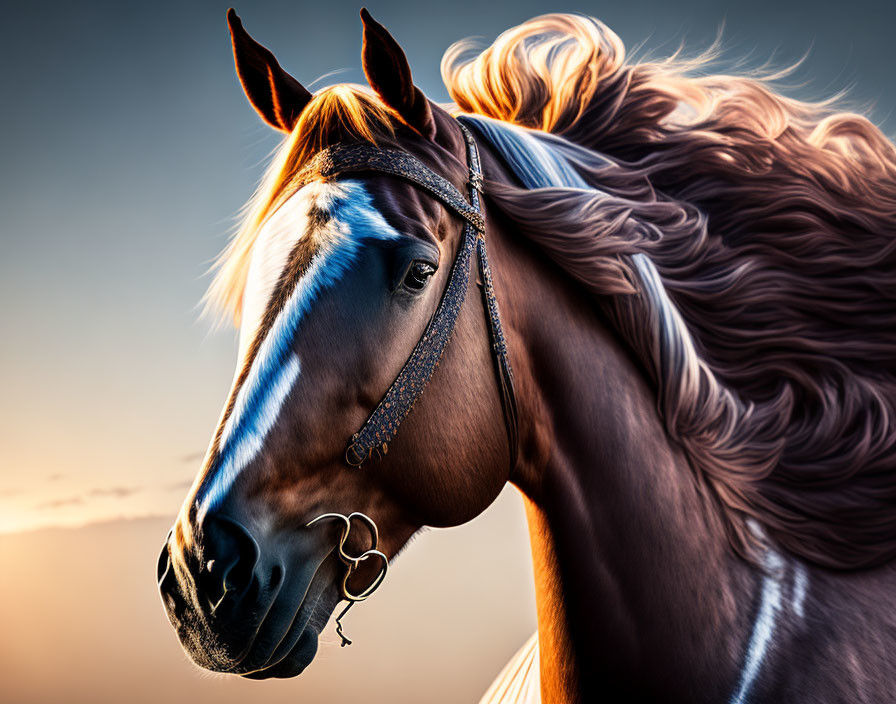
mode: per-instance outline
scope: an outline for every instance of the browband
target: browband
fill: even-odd
[[[437,309],[410,356],[385,395],[347,447],[345,457],[348,464],[359,467],[372,456],[379,458],[386,453],[390,442],[430,379],[450,339],[467,292],[470,275],[470,261],[475,250],[478,255],[480,277],[510,446],[511,472],[515,467],[518,448],[517,410],[512,373],[486,251],[485,236],[485,221],[481,213],[482,170],[477,146],[472,135],[464,125],[458,122],[467,144],[470,202],[447,180],[434,172],[409,153],[364,143],[341,144],[329,147],[316,154],[296,175],[294,182],[300,186],[317,179],[328,179],[352,172],[380,172],[402,178],[428,191],[464,220],[463,238]]]
[[[346,173],[367,171],[385,173],[400,177],[428,191],[472,225],[479,232],[485,232],[485,221],[478,209],[470,205],[457,189],[448,180],[432,171],[416,158],[409,153],[391,149],[380,148],[368,143],[351,143],[331,146],[319,152],[307,162],[294,178],[294,182],[300,186],[317,179],[326,180]]]

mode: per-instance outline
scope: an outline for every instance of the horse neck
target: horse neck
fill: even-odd
[[[748,630],[757,576],[731,552],[717,508],[699,485],[685,456],[669,439],[657,414],[655,395],[631,356],[595,313],[595,299],[572,287],[567,277],[530,246],[498,227],[493,236],[493,266],[509,327],[512,359],[521,409],[522,453],[514,481],[525,496],[535,571],[543,696],[549,702],[611,700],[724,701],[733,689]]]

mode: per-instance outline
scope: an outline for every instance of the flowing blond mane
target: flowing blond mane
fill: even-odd
[[[765,168],[768,164],[745,162],[736,149],[746,140],[766,139],[810,160],[802,173],[821,172],[842,188],[859,188],[856,175],[896,178],[896,148],[864,115],[836,110],[842,94],[815,103],[789,98],[774,90],[774,82],[789,75],[794,67],[744,75],[698,74],[712,69],[719,56],[719,43],[689,59],[680,50],[664,60],[628,63],[622,39],[596,18],[567,14],[550,14],[532,19],[501,34],[491,45],[480,51],[475,41],[465,40],[453,44],[442,57],[441,72],[447,89],[460,110],[563,136],[612,155],[619,150],[629,158],[637,147],[688,135],[702,138],[719,159],[729,160],[734,168],[749,171]]]

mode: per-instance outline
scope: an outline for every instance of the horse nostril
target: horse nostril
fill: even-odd
[[[213,515],[205,521],[202,528],[204,565],[199,572],[198,586],[213,611],[228,593],[238,597],[251,585],[255,567],[260,553],[257,543],[243,526],[231,519]]]

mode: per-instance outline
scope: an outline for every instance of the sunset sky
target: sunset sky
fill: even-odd
[[[236,347],[233,331],[214,332],[197,316],[208,264],[225,242],[237,210],[251,192],[278,137],[252,113],[235,80],[225,20],[226,2],[5,3],[2,82],[0,198],[0,295],[3,300],[0,413],[0,532],[11,532],[43,525],[82,523],[115,516],[174,515],[207,445],[232,375]],[[874,104],[872,115],[891,134],[896,127],[892,2],[719,2],[714,0],[599,2],[584,0],[561,8],[597,15],[618,32],[630,48],[643,44],[654,56],[670,53],[682,39],[691,50],[707,47],[724,21],[727,56],[757,67],[768,59],[782,66],[810,53],[791,82],[800,96],[821,97],[848,87],[853,105]],[[282,64],[308,85],[331,71],[342,71],[324,81],[360,81],[358,1],[330,0],[323,2],[251,2],[237,8],[250,32],[276,52]],[[373,0],[369,7],[405,47],[419,85],[435,100],[447,99],[438,74],[439,57],[452,41],[472,34],[492,39],[498,32],[531,16],[562,7],[542,0],[485,3],[471,0],[406,4]]]

